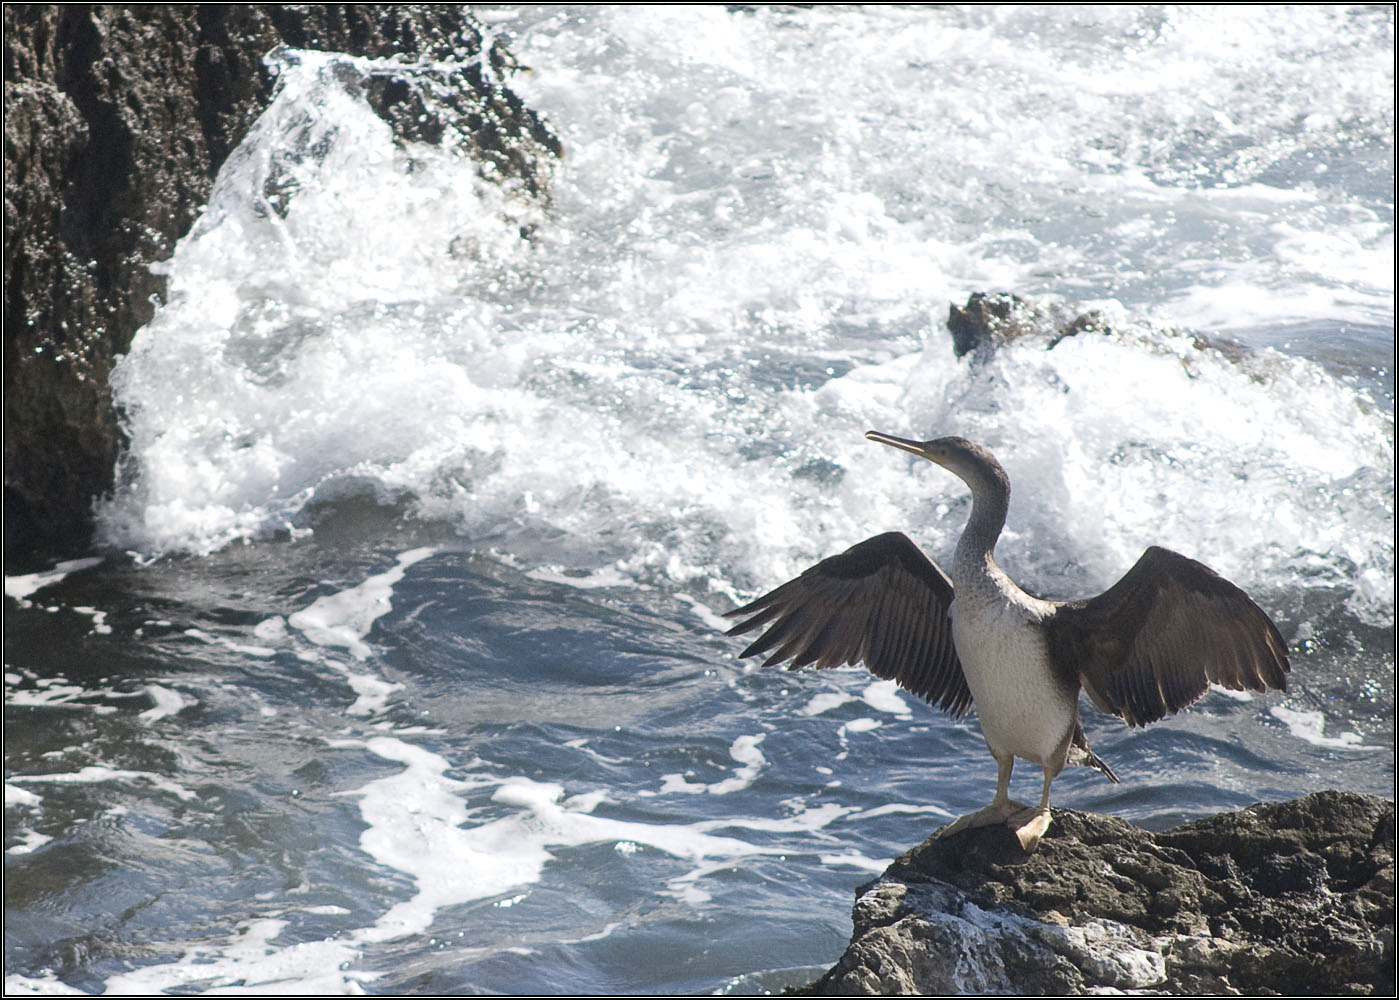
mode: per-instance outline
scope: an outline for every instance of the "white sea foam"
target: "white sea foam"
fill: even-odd
[[[723,795],[749,787],[766,763],[766,759],[759,749],[765,734],[739,736],[730,747],[731,756],[742,765],[733,775],[717,782],[707,784],[691,782],[683,774],[673,773],[663,775],[661,787],[658,792],[641,794],[670,794],[674,793]]]
[[[523,901],[561,848],[610,842],[622,858],[653,850],[682,862],[661,888],[664,893],[694,906],[710,899],[705,880],[742,858],[780,856],[801,843],[751,843],[742,831],[807,838],[851,811],[831,802],[812,808],[793,801],[790,814],[778,818],[737,816],[689,823],[628,821],[593,815],[611,796],[602,790],[569,795],[563,785],[517,775],[495,776],[468,769],[463,777],[448,776],[458,769],[443,756],[407,740],[402,730],[364,739],[349,737],[329,741],[337,749],[363,748],[397,769],[344,794],[355,801],[366,825],[358,844],[375,863],[411,877],[411,890],[367,925],[339,930],[333,939],[286,942],[287,913],[270,910],[224,934],[178,945],[180,958],[112,977],[105,985],[110,992],[142,992],[177,984],[210,992],[237,987],[313,993],[358,993],[379,974],[358,968],[366,946],[427,934],[443,909],[496,897],[501,907]],[[766,763],[760,748],[764,735],[737,736],[729,750],[738,767],[731,776],[695,789],[721,795],[749,787]],[[147,781],[188,796],[178,785],[144,773],[90,767],[68,775],[14,777],[24,785],[53,781]],[[869,869],[874,861],[852,854],[832,857],[831,863]],[[487,801],[502,814],[482,819],[479,803]],[[20,785],[14,785],[14,803],[36,796]]]
[[[106,623],[107,612],[93,607],[74,605],[71,610],[86,615],[93,619],[92,631],[96,634],[111,634],[113,628]]]
[[[149,723],[168,716],[174,715],[197,702],[187,699],[179,692],[164,686],[151,684],[144,689],[154,702],[153,707],[140,713],[138,717],[142,720]]]
[[[885,805],[851,814],[850,820],[863,820],[878,816],[892,814],[921,814],[925,813],[952,819],[954,814],[942,808],[933,806],[921,806],[904,803],[890,803]]]
[[[143,771],[110,767],[102,765],[88,765],[75,771],[38,774],[13,774],[7,781],[31,785],[113,783],[148,785],[182,800],[193,800],[197,798],[196,794],[176,781],[159,774]]]
[[[24,606],[29,606],[28,598],[37,591],[60,581],[70,575],[100,564],[104,561],[102,557],[90,557],[60,562],[51,569],[30,574],[5,577],[5,594],[19,602]]]
[[[41,976],[28,976],[7,974],[5,978],[5,995],[16,996],[89,995],[85,991],[68,986],[52,974]]]
[[[353,966],[360,955],[360,945],[352,940],[330,939],[280,946],[276,942],[288,921],[272,917],[248,919],[224,939],[185,943],[183,955],[175,961],[151,965],[110,977],[105,983],[105,992],[117,995],[151,995],[177,986],[197,989],[201,992],[276,992],[299,995],[352,995],[365,993],[363,985],[380,977],[376,972],[354,970]]]
[[[533,579],[562,584],[584,590],[622,586],[630,588],[637,586],[634,578],[611,567],[605,567],[594,572],[568,573],[561,567],[540,567],[529,571],[525,575]]]
[[[28,671],[6,672],[5,702],[11,706],[80,709],[103,715],[115,713],[120,705],[145,696],[144,692],[124,692],[104,685],[86,686],[71,682],[62,676],[38,677]]]
[[[320,652],[303,651],[300,655],[312,662],[318,662],[343,677],[357,696],[346,712],[353,715],[372,716],[385,709],[392,694],[403,686],[357,665],[370,659],[373,650],[365,640],[375,621],[390,611],[393,589],[410,567],[434,554],[434,548],[419,548],[400,554],[392,569],[371,576],[358,585],[318,598],[305,608],[288,616],[284,621],[279,617],[259,624],[258,636],[273,639],[285,637],[288,624],[316,646],[345,649],[353,659],[354,666]]]
[[[31,853],[55,838],[35,831],[18,827],[13,833],[15,842],[6,848],[6,853],[10,855],[19,855]]]
[[[23,788],[6,782],[4,793],[6,807],[25,808],[31,808],[39,805],[43,801],[40,796]]]
[[[1286,725],[1293,735],[1307,742],[1318,746],[1347,749],[1379,749],[1364,745],[1362,736],[1352,731],[1344,731],[1339,736],[1329,737],[1324,735],[1326,719],[1322,712],[1289,709],[1283,706],[1272,706],[1269,710],[1272,715]]]
[[[554,848],[612,842],[623,856],[650,848],[687,862],[690,869],[668,880],[668,892],[693,903],[709,898],[702,879],[740,858],[779,855],[791,847],[751,844],[737,837],[716,835],[718,829],[810,834],[850,811],[830,803],[783,819],[743,818],[687,824],[634,822],[597,817],[591,812],[607,798],[603,793],[567,796],[562,786],[518,776],[499,779],[477,774],[460,780],[446,777],[451,765],[443,757],[390,735],[368,740],[367,750],[404,768],[351,792],[367,825],[359,845],[378,863],[413,877],[413,894],[388,909],[372,925],[341,933],[333,940],[279,946],[275,939],[286,923],[274,918],[254,922],[223,943],[192,948],[177,963],[149,968],[109,981],[108,989],[120,991],[142,984],[196,981],[210,985],[296,983],[297,990],[342,992],[375,976],[353,970],[362,946],[426,933],[438,912],[451,906],[502,895],[507,906],[524,898],[522,891],[539,880]],[[483,822],[474,820],[463,796],[490,790],[490,801],[510,810],[505,816]],[[733,748],[734,757],[752,768],[762,762],[756,748],[761,738],[739,737]],[[850,856],[837,862],[867,867],[869,860]]]
[[[391,610],[391,598],[394,585],[400,581],[408,568],[432,555],[435,549],[422,547],[399,555],[393,569],[372,576],[354,587],[318,598],[309,606],[287,617],[286,623],[299,630],[305,638],[319,646],[344,648],[357,660],[367,659],[373,650],[363,641],[376,620]]]
[[[692,595],[678,592],[675,597],[689,606],[694,615],[714,631],[725,632],[732,628],[735,623],[731,620],[725,618],[711,610],[708,605]],[[732,595],[728,595],[732,601]]]
[[[1336,160],[1338,127],[1352,147],[1388,151],[1392,61],[1377,20],[1314,8],[1266,19],[1204,9],[1075,11],[1095,40],[1084,50],[1026,43],[1064,25],[1036,10],[807,12],[798,26],[773,13],[735,16],[719,8],[589,10],[590,32],[574,32],[566,10],[500,11],[534,73],[515,81],[569,147],[531,241],[518,235],[528,206],[479,182],[471,164],[443,150],[401,143],[340,78],[376,67],[319,53],[287,56],[278,97],[224,169],[207,212],[170,262],[171,297],[119,366],[112,383],[131,425],[131,461],[101,517],[107,537],[140,551],[208,550],[236,538],[303,524],[306,504],[352,492],[416,498],[418,512],[486,537],[529,573],[571,586],[695,586],[730,595],[769,584],[879,528],[913,526],[941,548],[958,528],[961,485],[878,452],[860,437],[869,426],[919,436],[958,432],[990,443],[1011,469],[1017,496],[1003,553],[1030,580],[1076,587],[1109,583],[1151,542],[1197,554],[1250,589],[1287,584],[1338,588],[1368,621],[1392,616],[1392,422],[1385,407],[1309,362],[1263,355],[1241,365],[1160,338],[1075,338],[1050,351],[1015,347],[982,367],[951,359],[940,318],[971,289],[1004,289],[1091,300],[1130,330],[1133,315],[1217,331],[1313,322],[1392,327],[1392,213],[1387,176],[1311,170]],[[825,74],[835,64],[863,83],[851,104],[833,99]]]
[[[819,715],[836,708],[854,699],[849,695],[842,692],[822,692],[813,696],[809,703],[800,709],[801,714],[811,716]]]
[[[903,697],[897,684],[892,681],[874,681],[862,691],[861,698],[870,706],[880,711],[906,718],[911,717],[912,710]]]
[[[839,855],[822,855],[820,860],[823,865],[835,867],[844,866],[853,867],[876,874],[884,872],[890,865],[893,859],[873,859],[861,854],[848,853]]]

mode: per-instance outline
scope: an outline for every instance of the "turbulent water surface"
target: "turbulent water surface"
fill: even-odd
[[[767,9],[546,7],[480,9],[528,68],[511,83],[564,140],[547,207],[485,180],[452,146],[399,145],[346,80],[415,69],[319,53],[279,52],[280,92],[220,175],[209,207],[168,265],[170,297],[112,376],[132,443],[117,492],[99,507],[103,549],[47,573],[6,579],[6,971],[11,992],[697,992],[770,990],[831,964],[847,941],[853,889],[945,820],[988,801],[995,773],[973,718],[955,723],[860,669],[792,674],[739,661],[718,613],[864,537],[897,527],[946,559],[969,510],[965,487],[942,470],[864,441],[866,428],[919,438],[961,433],[995,449],[1016,487],[999,559],[1029,590],[1064,598],[1098,592],[1155,542],[1200,558],[1248,590],[1274,616],[1293,651],[1291,690],[1262,697],[1213,692],[1182,715],[1136,732],[1086,709],[1088,735],[1123,783],[1080,768],[1056,781],[1055,802],[1161,828],[1208,812],[1334,787],[1390,795],[1394,779],[1392,7]],[[954,359],[944,318],[973,291],[1011,291],[1069,312],[1100,310],[1114,332]],[[1040,779],[1022,765],[1015,792],[1033,797]]]

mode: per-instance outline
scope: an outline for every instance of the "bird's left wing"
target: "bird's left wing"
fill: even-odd
[[[867,540],[806,570],[803,574],[745,606],[726,613],[726,617],[750,616],[727,633],[736,636],[765,625],[770,627],[740,655],[747,656],[771,652],[764,666],[792,659],[789,670],[814,663],[819,669],[863,662],[875,675],[892,681],[957,717],[967,712],[973,701],[952,641],[948,611],[954,591],[947,577],[902,533],[890,532]]]
[[[1285,642],[1272,621],[1243,591],[1202,564],[1170,550],[1152,546],[1118,582],[1096,598],[1063,604],[1045,621],[1053,660],[1076,669],[1094,704],[1136,726],[1153,722],[1194,702],[1214,683],[1233,690],[1285,689],[1289,663]]]

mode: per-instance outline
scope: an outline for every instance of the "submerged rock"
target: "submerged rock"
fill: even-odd
[[[1067,338],[1084,334],[1110,337],[1139,344],[1147,349],[1178,354],[1177,348],[1166,348],[1162,341],[1163,336],[1184,335],[1193,351],[1214,351],[1235,365],[1245,361],[1252,355],[1248,348],[1225,338],[1171,329],[1157,330],[1140,323],[1116,324],[1101,310],[1081,311],[1070,303],[1040,302],[1009,293],[976,293],[970,295],[965,306],[949,305],[947,326],[953,342],[954,354],[959,358],[969,354],[978,359],[990,357],[1001,345],[1021,339],[1042,345],[1045,350],[1051,350]]]
[[[1112,334],[1113,330],[1106,317],[1097,310],[1079,314],[1060,304],[1041,304],[1009,293],[989,294],[978,292],[972,294],[963,308],[951,303],[947,323],[956,356],[989,351],[1002,343],[1026,337],[1044,339],[1046,349],[1051,349],[1064,338],[1082,333]]]
[[[1025,855],[1004,826],[972,830],[944,840],[930,839],[897,859],[880,879],[861,887],[853,912],[854,932],[849,950],[826,975],[800,992],[813,995],[998,993],[1035,994],[1136,991],[1157,994],[1395,995],[1394,804],[1376,797],[1330,791],[1197,820],[1156,835],[1114,817],[1059,810],[1036,855]]]
[[[364,86],[366,100],[403,140],[431,140],[449,127],[464,140],[484,173],[542,198],[548,165],[561,151],[557,140],[499,79],[513,64],[502,44],[492,43],[485,55],[489,73],[472,61],[487,43],[476,21],[460,5],[95,5],[7,4],[3,11],[5,59],[4,421],[5,560],[12,573],[85,549],[90,536],[92,499],[110,489],[121,436],[107,381],[115,358],[126,351],[136,330],[149,321],[166,284],[148,265],[168,257],[208,199],[216,172],[269,101],[276,80],[263,57],[280,44],[370,57],[438,61],[450,98],[429,114],[414,90],[391,76],[372,77]]]

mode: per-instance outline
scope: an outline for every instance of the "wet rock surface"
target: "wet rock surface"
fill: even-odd
[[[1215,351],[1232,363],[1242,363],[1253,355],[1247,347],[1222,337],[1208,336],[1197,331],[1153,330],[1140,324],[1117,325],[1104,311],[1094,309],[1083,311],[1073,304],[1030,299],[1004,292],[990,293],[977,292],[970,295],[964,307],[950,303],[947,324],[955,355],[960,358],[969,355],[976,361],[989,358],[1003,345],[1022,340],[1051,350],[1068,338],[1084,335],[1109,337],[1132,342],[1151,350],[1178,352],[1161,341],[1163,336],[1184,333],[1192,351]]]
[[[1388,801],[1352,793],[1330,791],[1209,817],[1155,835],[1114,817],[1059,810],[1037,853],[1026,856],[1004,826],[967,831],[943,841],[930,839],[897,859],[880,879],[861,888],[853,913],[854,931],[850,948],[831,971],[805,990],[814,995],[998,992],[1020,994],[1126,991],[1159,994],[1394,995],[1394,805]]]
[[[375,76],[365,84],[365,99],[405,140],[433,140],[449,126],[462,136],[484,174],[543,198],[549,164],[562,150],[543,123],[499,80],[514,64],[502,43],[489,41],[467,11],[458,5],[11,5],[4,6],[5,88],[5,458],[5,559],[11,573],[84,551],[91,540],[91,501],[111,488],[122,435],[107,384],[112,365],[152,314],[165,285],[148,265],[167,258],[204,206],[220,166],[270,99],[276,80],[263,58],[277,46],[328,50],[369,57],[440,61],[451,99],[429,114],[413,90],[391,75]]]
[[[984,355],[1004,343],[1023,338],[1042,340],[1049,350],[1065,338],[1083,333],[1110,334],[1114,331],[1107,318],[1098,311],[1079,313],[1069,307],[1055,303],[1040,303],[1008,293],[989,294],[978,292],[970,296],[965,306],[949,305],[948,325],[956,356]]]

